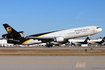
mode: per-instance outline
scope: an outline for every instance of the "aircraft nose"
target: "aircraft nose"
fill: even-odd
[[[102,30],[102,28],[100,28],[99,27],[98,32],[101,32]]]
[[[100,28],[100,31],[102,31],[102,28]]]

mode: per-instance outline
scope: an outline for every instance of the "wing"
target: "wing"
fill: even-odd
[[[32,36],[28,36],[25,38],[29,38],[41,40],[54,40],[55,37],[36,37]]]
[[[30,38],[39,40],[47,42],[55,41],[56,42],[60,42],[64,41],[64,38],[60,36],[52,37],[38,37],[32,36],[28,36],[25,38]]]

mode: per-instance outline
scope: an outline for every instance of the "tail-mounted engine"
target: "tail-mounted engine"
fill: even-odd
[[[2,38],[16,38],[21,37],[25,37],[24,34],[24,32],[22,31],[14,33],[10,33],[2,35]]]

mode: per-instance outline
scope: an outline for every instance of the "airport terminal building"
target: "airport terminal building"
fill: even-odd
[[[5,39],[1,40],[0,41],[0,46],[6,46],[7,44],[7,40],[3,40]]]

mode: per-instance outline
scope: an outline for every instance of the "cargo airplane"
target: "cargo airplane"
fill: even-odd
[[[87,43],[91,40],[90,39],[88,36],[86,39],[69,39],[69,42],[72,44],[70,45],[81,46],[81,44],[89,44]]]
[[[7,32],[8,33],[1,36],[4,38],[6,38],[8,43],[16,44],[20,44],[24,45],[27,44],[28,45],[38,43],[46,43],[46,46],[50,47],[51,46],[51,42],[63,43],[67,43],[69,39],[81,37],[90,36],[98,33],[102,31],[102,29],[100,27],[96,26],[89,26],[85,27],[75,28],[63,30],[61,30],[49,32],[36,34],[27,36],[24,36],[24,35],[23,31],[19,32],[18,32],[10,26],[7,24],[3,24],[3,25]]]
[[[101,38],[103,39],[92,39],[89,41],[90,45],[94,45],[94,46],[98,45],[102,45],[105,41],[105,37]]]

